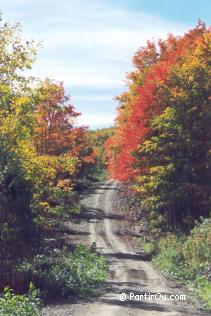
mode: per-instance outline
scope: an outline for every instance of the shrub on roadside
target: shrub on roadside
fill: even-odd
[[[31,202],[33,191],[33,186],[31,182],[27,177],[27,173],[23,167],[21,159],[11,148],[12,147],[0,138],[0,253],[0,290],[3,290],[5,286],[15,283],[15,278],[13,278],[13,271],[16,263],[26,256],[29,257],[34,250],[32,246],[36,247],[38,242],[38,237],[35,222],[36,217],[31,208]]]
[[[158,246],[158,253],[154,259],[155,264],[168,276],[181,280],[188,280],[192,289],[195,293],[202,301],[204,305],[207,309],[211,309],[211,273],[210,269],[211,265],[211,219],[204,219],[200,224],[199,222],[186,238],[179,237],[172,234],[160,239]]]
[[[18,294],[14,294],[10,288],[5,288],[4,293],[0,298],[0,315],[3,316],[33,316],[37,316],[41,315],[41,303],[39,297],[39,291],[35,289],[33,285],[31,283],[30,285],[30,289],[28,293],[29,294],[22,295]]]
[[[195,227],[191,232],[183,246],[183,253],[185,261],[188,263],[188,268],[191,273],[197,275],[198,273],[203,274],[206,269],[207,268],[211,266],[211,219],[206,219],[201,222],[203,223],[198,223]]]
[[[165,238],[161,238],[158,244],[158,254],[154,259],[155,264],[167,275],[171,277],[180,279],[181,278],[186,278],[185,264],[182,249],[182,242],[179,238],[172,234],[168,234]]]
[[[192,287],[193,285],[193,289],[197,296],[200,298],[204,305],[206,309],[211,310],[211,282],[206,278],[203,276],[198,276],[191,284]]]
[[[155,254],[156,250],[156,247],[154,243],[150,242],[145,242],[143,245],[143,249],[148,255],[152,255]]]
[[[88,248],[80,244],[73,253],[69,254],[65,251],[55,250],[52,256],[38,255],[34,260],[32,268],[33,270],[33,278],[35,283],[41,290],[46,298],[57,296],[63,297],[74,296],[85,296],[94,293],[97,285],[103,282],[107,276],[107,264],[105,258],[93,252]]]
[[[68,197],[70,201],[70,196],[73,190],[73,181],[70,180],[74,177],[77,167],[77,160],[69,155],[64,155],[58,156],[37,156],[34,163],[35,165],[35,170],[33,176],[35,184],[36,190],[34,197],[34,205],[36,209],[43,209],[43,202],[51,205],[55,205],[61,202],[58,198],[68,199]]]

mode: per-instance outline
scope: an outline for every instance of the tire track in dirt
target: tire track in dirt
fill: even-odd
[[[102,249],[102,253],[108,256],[109,262],[110,277],[104,289],[104,294],[99,297],[96,302],[86,307],[86,315],[131,315],[182,315],[179,311],[175,311],[176,307],[170,302],[156,302],[151,301],[147,303],[143,302],[129,301],[127,300],[123,302],[120,301],[120,294],[124,292],[129,295],[130,292],[135,293],[142,293],[142,288],[147,286],[144,292],[153,293],[157,287],[157,292],[167,293],[168,289],[166,287],[164,279],[161,278],[148,263],[136,261],[136,253],[129,251],[126,245],[113,233],[112,226],[112,205],[115,198],[115,192],[118,188],[118,184],[110,179],[98,189],[100,190],[95,191],[95,197],[92,201],[92,207],[98,210],[101,209],[104,215],[104,219],[100,221],[97,220],[90,224],[90,241],[93,242],[93,241],[97,242],[97,246]],[[104,234],[99,234],[99,225],[101,230]],[[138,278],[140,282],[136,282]]]
[[[128,247],[115,233],[123,220],[119,218],[117,214],[113,214],[113,203],[116,197],[116,192],[119,188],[119,184],[111,179],[97,186],[92,192],[83,198],[82,203],[85,207],[84,220],[87,221],[85,226],[84,221],[78,224],[68,223],[75,229],[81,229],[80,226],[89,230],[89,241],[90,245],[95,241],[100,252],[108,258],[110,276],[102,288],[101,295],[95,299],[91,299],[87,302],[80,302],[77,304],[65,304],[56,306],[50,313],[45,315],[70,316],[68,315],[81,316],[156,316],[162,315],[172,316],[187,315],[198,316],[204,314],[189,308],[187,303],[181,301],[155,300],[128,300],[129,293],[139,294],[150,293],[162,293],[163,295],[178,294],[175,289],[170,288],[165,278],[152,267],[151,263],[141,260],[141,256]],[[120,293],[126,293],[128,298],[124,301],[120,300]]]

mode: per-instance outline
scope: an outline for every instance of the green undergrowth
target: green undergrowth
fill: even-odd
[[[144,251],[147,254],[151,256],[153,256],[156,252],[156,244],[154,242],[147,240],[144,238],[140,237],[139,239],[138,237],[138,241],[140,246]]]
[[[23,262],[18,268],[19,272],[19,276],[25,277],[24,284],[27,280],[33,282],[34,286],[30,282],[30,288],[27,294],[14,293],[13,290],[8,287],[4,288],[4,292],[0,297],[0,316],[36,316],[41,315],[41,302],[46,303],[55,299],[64,299],[69,297],[82,298],[89,296],[94,296],[98,295],[98,289],[101,283],[105,281],[108,275],[108,265],[106,259],[102,255],[92,252],[91,249],[83,245],[80,245],[72,252],[66,249],[61,250],[56,248],[50,253],[42,254],[35,256],[31,262]]]
[[[40,289],[42,296],[45,300],[56,297],[61,297],[66,298],[70,296],[83,297],[90,295],[97,294],[97,288],[107,277],[108,266],[105,258],[102,256],[92,252],[89,248],[83,245],[78,245],[74,252],[70,253],[67,249],[60,250],[56,249],[50,254],[37,255],[31,263],[25,263],[21,268],[26,271],[27,269],[31,273],[34,284]]]
[[[13,292],[9,287],[5,288],[4,292],[0,297],[0,315],[3,316],[40,316],[41,314],[41,302],[39,296],[39,291],[31,284],[30,283],[30,288],[28,294],[26,294],[22,295],[13,293]]]
[[[154,264],[163,271],[165,275],[171,278],[182,281],[185,280],[194,294],[201,299],[206,309],[211,310],[211,219],[206,219],[199,223],[198,223],[188,236],[183,235],[181,236],[177,236],[173,234],[168,234],[160,239],[156,244],[156,254],[153,260]]]

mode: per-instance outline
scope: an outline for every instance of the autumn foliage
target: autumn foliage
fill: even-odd
[[[66,95],[63,83],[47,79],[43,81],[26,76],[26,71],[31,68],[36,55],[37,45],[32,41],[22,42],[20,35],[21,30],[19,24],[12,26],[8,23],[2,23],[0,17],[0,54],[1,58],[0,69],[0,290],[6,285],[10,284],[14,287],[22,285],[21,281],[16,278],[16,263],[24,258],[32,256],[36,252],[42,238],[50,226],[49,216],[59,217],[63,215],[68,216],[73,212],[78,211],[77,199],[74,190],[77,179],[83,176],[89,166],[95,162],[95,154],[90,144],[86,126],[77,126],[77,118],[80,114],[75,111],[74,107],[70,103],[70,97]]]
[[[34,92],[36,103],[36,107],[34,121],[34,127],[35,127],[33,140],[39,155],[58,156],[62,154],[68,154],[72,157],[78,160],[79,164],[78,165],[80,172],[80,168],[83,165],[95,162],[95,156],[91,147],[87,131],[87,127],[83,126],[76,126],[77,117],[81,115],[81,113],[77,113],[70,101],[70,97],[65,94],[63,83],[58,83],[51,80],[47,79],[41,83]]]
[[[210,99],[211,85],[210,81],[211,43],[210,31],[200,20],[197,26],[182,36],[169,35],[166,40],[160,40],[156,43],[148,41],[146,47],[142,47],[135,55],[133,59],[135,70],[128,74],[128,90],[117,98],[119,102],[118,115],[116,119],[116,132],[105,144],[109,170],[111,177],[133,184],[134,189],[140,194],[142,206],[160,218],[160,222],[168,222],[171,227],[182,220],[185,221],[208,215],[210,208],[210,179],[211,174],[210,157],[211,118]]]

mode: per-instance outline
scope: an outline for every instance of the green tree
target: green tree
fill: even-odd
[[[32,240],[34,230],[33,215],[31,208],[31,204],[33,189],[33,185],[29,178],[29,174],[25,167],[22,158],[26,152],[30,152],[30,139],[33,129],[33,115],[34,105],[30,85],[30,79],[23,75],[24,70],[30,69],[36,54],[36,46],[33,41],[29,42],[23,43],[20,37],[21,30],[19,25],[10,26],[10,24],[0,21],[0,61],[0,160],[0,244],[1,254],[0,258],[1,262],[0,267],[0,287],[7,280],[10,273],[10,264],[27,253],[29,254],[30,248],[25,246]]]

